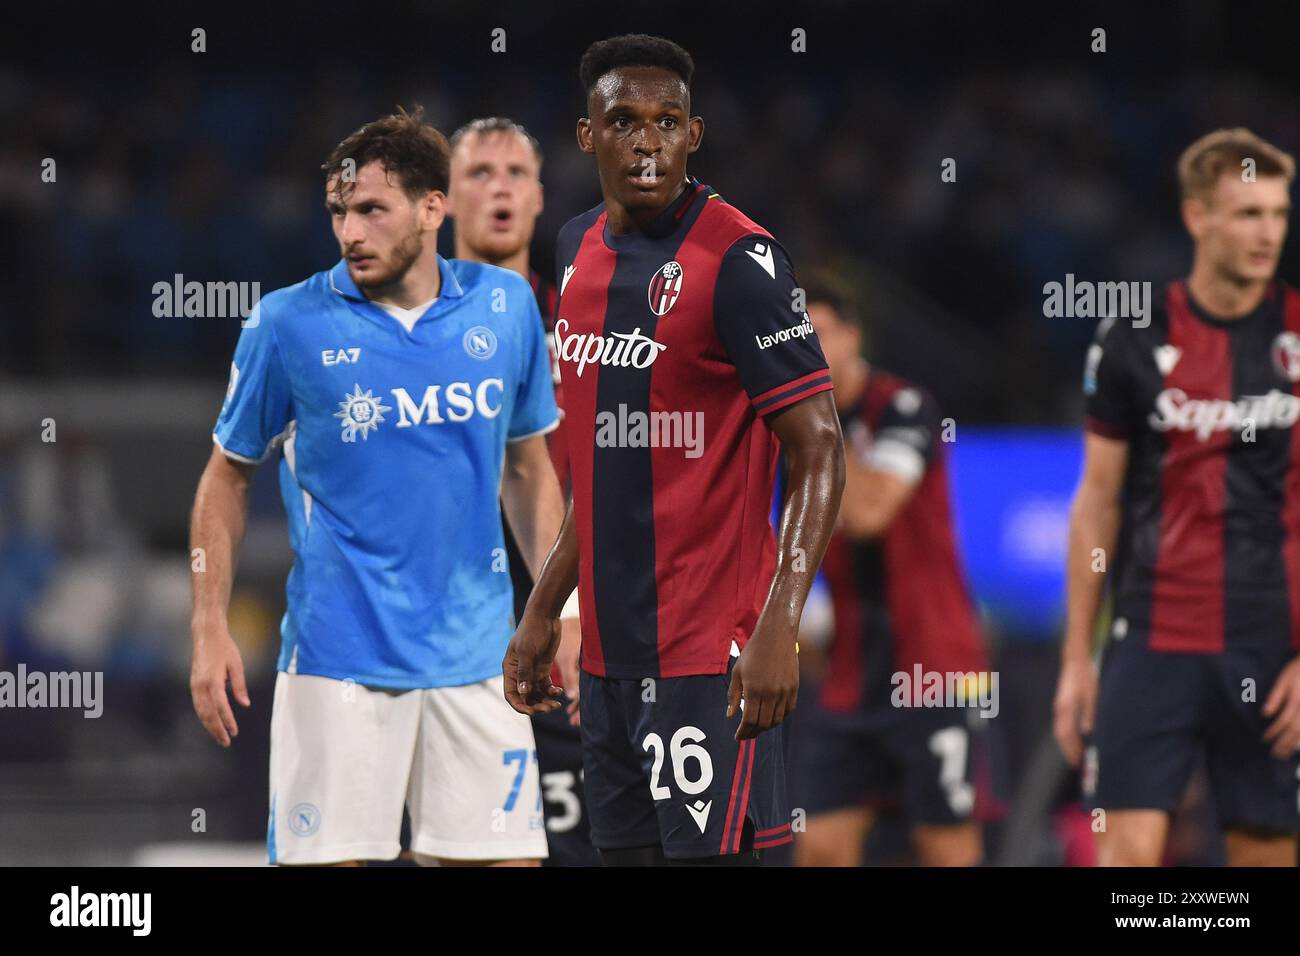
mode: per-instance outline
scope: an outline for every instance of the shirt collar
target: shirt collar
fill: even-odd
[[[358,289],[347,270],[346,259],[342,259],[329,271],[330,286],[333,291],[350,300],[360,302],[369,301],[365,295]],[[436,258],[441,280],[438,299],[464,297],[464,292],[448,261],[439,254]]]
[[[653,238],[663,238],[675,232],[687,209],[704,189],[697,179],[688,175],[683,192],[658,215],[644,231]]]
[[[613,234],[607,216],[602,232],[607,248],[627,248],[628,243],[638,243],[646,239],[653,240],[661,240],[675,233],[679,228],[686,213],[698,197],[707,191],[707,187],[700,184],[698,180],[688,174],[684,190],[643,229],[635,229],[621,236]]]

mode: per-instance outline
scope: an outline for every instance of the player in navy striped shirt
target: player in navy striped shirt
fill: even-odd
[[[529,280],[550,342],[557,291],[554,285],[529,267],[530,249],[537,218],[542,212],[541,146],[523,126],[503,117],[477,118],[459,129],[451,138],[449,213],[456,222],[456,258],[488,262],[517,272]],[[553,676],[566,686],[572,701],[562,710],[533,716],[533,725],[543,792],[549,854],[545,866],[592,866],[600,863],[589,837],[582,779],[582,762],[576,708],[579,632],[575,596],[560,618],[563,637]],[[550,357],[561,423],[545,437],[559,483],[567,494],[568,459],[564,440],[563,405],[557,360],[552,346]],[[515,597],[516,621],[522,614],[533,583],[526,556],[521,552],[507,524],[506,549]]]
[[[863,321],[850,288],[830,274],[806,286],[809,313],[835,377],[835,396],[846,441],[846,485],[838,527],[821,568],[832,606],[833,632],[826,648],[825,673],[814,699],[792,727],[792,774],[803,791],[795,797],[808,814],[807,830],[796,846],[800,866],[860,866],[868,837],[886,807],[900,805],[909,823],[917,861],[924,866],[976,865],[984,855],[977,805],[987,801],[984,721],[974,711],[980,681],[988,688],[988,659],[957,548],[949,490],[945,419],[935,399],[924,389],[863,360]],[[936,676],[960,675],[966,697],[933,702],[944,706],[912,707],[900,680],[922,672]],[[983,707],[982,717],[996,717],[996,710]]]
[[[555,333],[565,394],[573,504],[506,656],[508,699],[523,713],[554,708],[549,672],[559,634],[554,617],[577,582],[583,633],[581,695],[585,779],[592,838],[607,864],[655,864],[663,861],[754,862],[760,850],[792,839],[779,732],[771,733],[794,708],[798,685],[796,635],[800,614],[835,520],[843,483],[843,449],[828,369],[804,310],[790,260],[770,234],[685,173],[687,156],[700,146],[704,122],[690,115],[691,58],[680,46],[659,38],[637,35],[597,42],[584,54],[581,70],[589,114],[577,123],[580,148],[595,156],[604,202],[563,227],[556,247],[560,292]],[[779,544],[768,521],[779,441],[790,465]]]
[[[1274,277],[1288,224],[1294,160],[1246,129],[1214,132],[1190,146],[1179,162],[1183,220],[1196,245],[1191,275],[1166,287],[1147,316],[1104,319],[1087,359],[1085,465],[1073,512],[1070,537],[1068,623],[1056,701],[1055,734],[1069,760],[1083,764],[1086,802],[1106,812],[1097,847],[1101,865],[1159,865],[1174,811],[1199,753],[1203,751],[1231,865],[1295,865],[1300,816],[1300,435],[1300,295]],[[1089,652],[1106,570],[1112,583],[1113,621],[1099,679]]]

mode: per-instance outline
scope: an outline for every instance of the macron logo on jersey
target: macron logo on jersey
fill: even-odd
[[[756,243],[753,250],[746,250],[747,254],[757,263],[763,268],[770,278],[775,279],[775,273],[774,262],[771,247],[763,243]]]
[[[1182,353],[1181,349],[1171,344],[1166,344],[1155,348],[1152,355],[1161,374],[1166,376],[1171,373],[1181,357]]]
[[[687,809],[699,829],[701,834],[705,833],[712,802],[711,800],[706,803],[701,800],[696,800],[694,804],[687,804]]]
[[[576,270],[575,265],[571,264],[566,267],[562,276],[560,287],[560,294],[562,295],[569,281]]]

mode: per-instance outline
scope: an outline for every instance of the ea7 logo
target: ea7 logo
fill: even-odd
[[[324,349],[321,354],[323,365],[328,367],[343,364],[357,364],[362,350],[358,347],[336,349]]]

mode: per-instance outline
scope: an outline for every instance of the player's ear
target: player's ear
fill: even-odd
[[[544,187],[543,185],[539,180],[537,188],[537,198],[538,196],[537,213],[540,214],[544,209]]]
[[[590,120],[586,117],[582,117],[577,121],[576,135],[579,146],[582,151],[588,153],[594,153],[594,147]]]
[[[447,195],[438,190],[431,190],[424,198],[421,203],[421,217],[424,227],[436,232],[446,217],[448,199]]]
[[[696,151],[701,144],[704,131],[704,122],[701,116],[690,117],[688,124],[689,135],[688,140],[688,153],[692,153]]]

